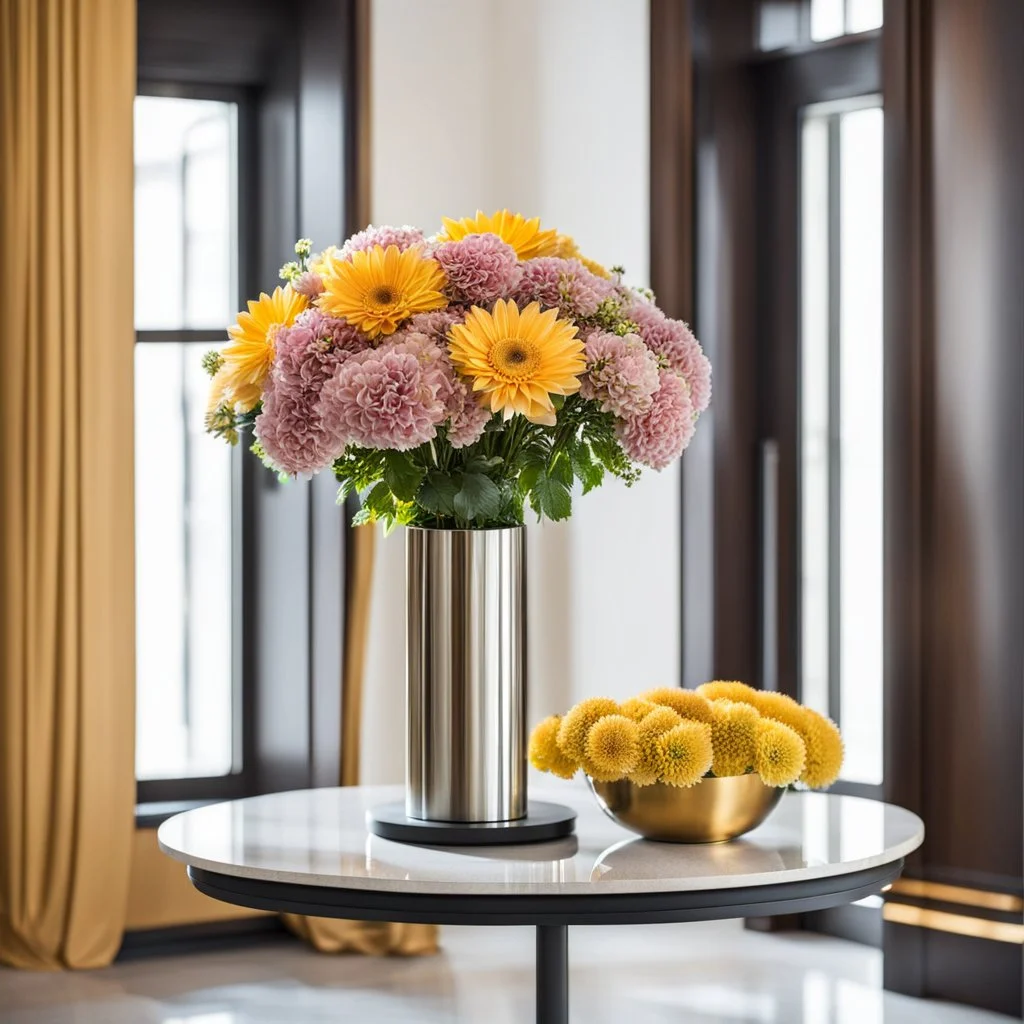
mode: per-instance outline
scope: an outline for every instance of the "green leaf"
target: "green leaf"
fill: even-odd
[[[360,525],[382,519],[389,521],[394,518],[394,499],[388,486],[382,482],[378,482],[363,498],[362,507],[353,519],[354,525]]]
[[[530,493],[531,505],[549,519],[557,521],[569,518],[571,514],[571,495],[568,487],[560,480],[545,474],[539,478]]]
[[[408,453],[388,450],[384,454],[384,482],[390,489],[395,498],[406,502],[414,500],[424,478],[425,471],[416,465]]]
[[[483,474],[467,473],[463,476],[461,487],[454,497],[454,506],[456,514],[461,518],[468,521],[493,519],[499,514],[501,499],[500,491],[496,484]]]
[[[573,470],[576,476],[581,480],[583,495],[600,486],[603,481],[605,472],[603,466],[594,462],[590,447],[586,442],[582,442],[573,448],[572,457]]]
[[[431,471],[425,478],[416,497],[416,501],[425,511],[438,515],[451,516],[455,514],[454,498],[459,489],[459,485],[453,478],[438,471]]]
[[[547,475],[550,479],[555,480],[562,484],[567,488],[571,488],[573,481],[573,471],[571,462],[569,458],[566,454],[559,452],[552,461],[547,471]]]
[[[525,493],[531,492],[540,478],[544,473],[544,465],[541,463],[531,463],[523,467],[519,475],[519,481],[521,490]]]
[[[481,454],[476,454],[465,465],[465,471],[471,473],[487,473],[501,466],[504,461],[500,456],[495,456],[487,457]]]

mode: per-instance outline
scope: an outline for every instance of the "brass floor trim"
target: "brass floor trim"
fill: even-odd
[[[928,909],[901,903],[887,902],[883,909],[883,921],[990,940],[1024,945],[1024,924],[1004,922]]]
[[[901,878],[893,883],[892,890],[893,894],[951,903],[957,903],[990,910],[1017,914],[1024,913],[1024,899],[1013,895],[966,887],[908,878]]]

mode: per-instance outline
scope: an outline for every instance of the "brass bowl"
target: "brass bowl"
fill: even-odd
[[[626,780],[614,782],[596,782],[588,776],[588,783],[602,809],[616,822],[648,839],[680,843],[712,843],[728,841],[754,829],[764,821],[781,799],[783,789],[765,785],[758,775],[751,773],[743,776],[704,779],[691,788],[680,788],[661,783],[642,787]]]

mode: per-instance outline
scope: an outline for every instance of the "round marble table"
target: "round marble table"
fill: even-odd
[[[532,924],[537,929],[537,1020],[546,1024],[568,1021],[568,926],[674,922],[771,915],[821,909],[851,902],[878,892],[900,875],[904,857],[919,846],[925,833],[921,819],[901,808],[853,797],[789,792],[763,826],[734,842],[704,846],[663,844],[641,840],[604,816],[583,786],[568,785],[531,788],[531,797],[568,804],[578,812],[577,835],[552,842],[517,846],[444,848],[404,845],[369,834],[366,821],[369,808],[402,797],[399,787],[359,787],[279,793],[207,806],[181,814],[161,824],[158,835],[161,850],[186,865],[194,887],[216,899],[253,908],[339,918],[486,925]]]

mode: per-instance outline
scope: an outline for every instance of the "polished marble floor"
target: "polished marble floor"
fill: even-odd
[[[120,963],[104,971],[39,975],[0,969],[0,1024],[443,1024],[522,1024],[533,1019],[533,932],[525,928],[491,929],[446,928],[441,956],[410,960],[320,956],[290,940],[234,951]],[[570,936],[572,1021],[599,1024],[997,1024],[1010,1018],[945,1004],[917,1001],[881,991],[881,954],[865,947],[812,935],[766,935],[743,931],[739,921],[702,924],[573,929]]]

